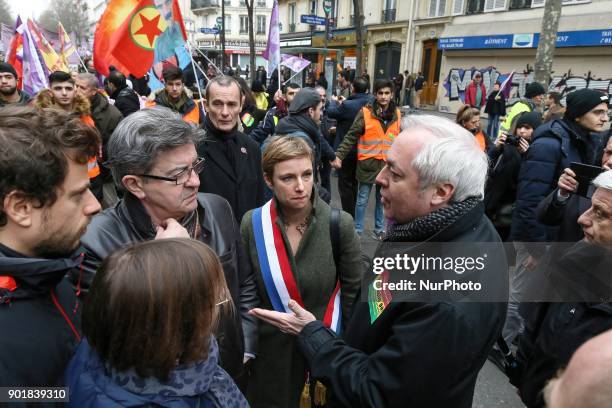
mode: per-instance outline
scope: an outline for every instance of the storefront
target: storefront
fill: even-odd
[[[482,72],[484,85],[488,93],[496,82],[502,82],[512,74],[510,99],[507,104],[511,104],[524,95],[526,85],[533,81],[535,57],[540,35],[538,32],[524,32],[525,27],[539,27],[539,23],[529,24],[517,22],[511,26],[506,28],[515,29],[516,33],[493,34],[484,36],[470,35],[461,35],[461,30],[448,26],[439,42],[439,50],[443,51],[442,66],[440,78],[442,84],[438,92],[438,104],[441,111],[456,112],[462,103],[466,87],[476,71]],[[598,89],[612,95],[612,31],[608,23],[600,28],[592,28],[580,30],[563,30],[564,27],[573,26],[566,21],[558,30],[549,89],[560,92],[563,98],[570,91],[585,88]],[[479,32],[494,32],[476,27],[470,27],[470,33]]]
[[[366,41],[367,46],[365,55],[367,56],[366,65],[367,69],[373,80],[380,79],[391,79],[399,73],[406,69],[405,64],[406,57],[407,25],[406,21],[397,23],[392,23],[372,25],[368,26]]]

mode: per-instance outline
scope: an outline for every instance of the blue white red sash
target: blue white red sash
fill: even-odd
[[[254,210],[252,214],[252,219],[255,241],[262,275],[267,294],[270,299],[273,309],[280,312],[291,313],[288,304],[289,300],[293,299],[304,308],[304,304],[298,289],[280,228],[276,221],[278,217],[273,198],[263,206]],[[340,300],[341,294],[340,283],[336,282],[335,288],[329,301],[324,315],[323,322],[326,326],[338,333],[340,332],[341,320],[341,307]]]

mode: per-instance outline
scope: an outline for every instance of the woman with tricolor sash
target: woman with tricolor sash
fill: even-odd
[[[359,239],[354,230],[351,216],[339,210],[332,210],[318,195],[314,185],[313,152],[302,138],[288,136],[272,138],[263,154],[262,164],[266,182],[273,192],[273,198],[263,206],[245,214],[241,227],[242,238],[256,274],[261,307],[289,313],[288,302],[292,299],[304,306],[334,331],[340,332],[349,315],[362,275],[361,252]],[[309,381],[306,363],[296,347],[294,337],[280,332],[274,326],[260,323],[258,352],[253,361],[247,396],[252,407],[272,407],[287,408],[321,405],[325,402],[323,385]]]

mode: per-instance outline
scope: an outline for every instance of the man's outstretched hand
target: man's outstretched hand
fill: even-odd
[[[311,322],[316,320],[313,314],[303,308],[294,300],[290,300],[288,306],[293,313],[292,314],[274,311],[258,308],[251,309],[248,313],[278,328],[283,332],[295,335],[299,334],[306,325]]]

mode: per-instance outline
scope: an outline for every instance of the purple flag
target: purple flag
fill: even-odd
[[[271,15],[269,32],[267,46],[262,55],[268,62],[268,71],[271,72],[275,70],[280,64],[280,43],[279,20],[278,1],[275,0],[274,3]]]
[[[35,42],[26,24],[22,23],[20,27],[17,28],[17,32],[23,36],[23,89],[32,96],[39,92],[39,91],[48,87],[48,79],[45,73],[44,64],[40,54],[35,46]]]
[[[500,86],[500,91],[498,92],[498,96],[502,92],[506,100],[509,98],[511,89],[512,89],[512,82],[515,71],[516,70],[513,70],[510,75],[506,78]]]
[[[285,66],[289,68],[293,71],[297,73],[301,72],[304,69],[308,66],[311,62],[305,59],[295,56],[287,54],[282,54],[281,61],[281,65]]]

